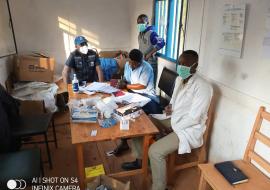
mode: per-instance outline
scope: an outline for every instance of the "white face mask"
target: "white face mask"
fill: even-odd
[[[82,54],[87,54],[88,52],[88,46],[85,45],[85,46],[80,47],[79,50]]]

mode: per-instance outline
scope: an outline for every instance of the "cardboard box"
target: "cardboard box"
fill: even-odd
[[[105,175],[101,175],[93,180],[93,181],[88,183],[87,185],[87,189],[90,190],[95,190],[98,186],[103,185],[109,186],[112,190],[130,190],[130,182],[128,182],[125,184],[117,180],[112,178]]]
[[[45,104],[44,106],[44,101],[42,100],[20,100],[20,107],[19,111],[20,115],[38,115],[46,113]]]
[[[36,54],[32,55],[18,55],[15,62],[15,74],[18,81],[29,81],[48,82],[53,82],[54,80],[54,69],[55,63],[54,58],[50,58],[40,54]]]

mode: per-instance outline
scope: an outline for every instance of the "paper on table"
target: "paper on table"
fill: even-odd
[[[118,89],[113,87],[106,83],[96,82],[94,82],[92,83],[86,87],[85,86],[84,90],[89,91],[100,92],[107,93],[111,94],[111,93],[119,91]]]
[[[82,91],[82,92],[88,95],[92,95],[96,93],[97,92],[92,92],[85,90]]]
[[[142,107],[147,104],[147,103],[151,101],[151,99],[149,98],[136,93],[133,93],[125,92],[125,95],[121,96],[115,97],[115,101],[120,103],[122,102],[135,103],[141,107]]]
[[[166,115],[166,113],[162,113],[164,114],[149,114],[154,118],[159,120],[163,120],[171,118],[171,115]]]

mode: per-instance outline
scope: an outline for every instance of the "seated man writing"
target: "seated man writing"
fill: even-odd
[[[143,60],[143,55],[141,51],[137,49],[134,49],[130,51],[129,56],[129,60],[130,61],[125,64],[124,73],[124,81],[120,84],[121,88],[125,88],[135,93],[138,93],[151,99],[151,101],[143,107],[144,112],[147,114],[163,113],[160,106],[158,97],[156,95],[154,85],[154,75],[153,70],[150,64],[147,62]]]
[[[206,128],[205,124],[206,122],[208,109],[212,98],[212,88],[210,84],[198,75],[195,73],[198,65],[198,54],[192,50],[187,50],[182,53],[178,60],[177,71],[179,77],[176,78],[174,91],[169,105],[165,108],[165,112],[169,115],[172,115],[170,119],[158,121],[153,118],[153,122],[156,123],[160,122],[165,127],[171,129],[171,132],[167,135],[160,139],[150,146],[149,152],[152,174],[153,185],[152,186],[152,190],[166,190],[166,156],[171,153],[177,150],[179,154],[190,153],[191,149],[200,147],[203,143],[203,135]],[[134,149],[137,157],[136,161],[122,164],[122,167],[127,170],[141,168],[141,163],[142,139],[138,139],[135,144],[136,149]]]
[[[128,88],[126,89],[131,90],[135,93],[138,93],[151,99],[151,101],[144,106],[142,108],[146,114],[155,114],[162,113],[162,110],[159,104],[159,100],[155,93],[154,82],[154,75],[153,70],[150,64],[147,62],[143,60],[143,55],[141,51],[137,49],[134,49],[130,51],[129,56],[129,60],[130,61],[125,64],[124,73],[124,81],[122,81],[119,87],[122,88]],[[126,139],[123,139],[118,147],[113,151],[116,156],[120,155],[123,151],[125,151],[129,149]]]

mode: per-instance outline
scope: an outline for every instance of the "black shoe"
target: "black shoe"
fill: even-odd
[[[123,140],[114,151],[114,155],[117,157],[121,155],[125,152],[129,150],[129,146],[128,146],[127,142],[123,142]]]
[[[141,169],[142,168],[142,164],[140,159],[136,159],[135,161],[131,162],[126,162],[122,164],[122,169],[126,170],[130,170]]]

